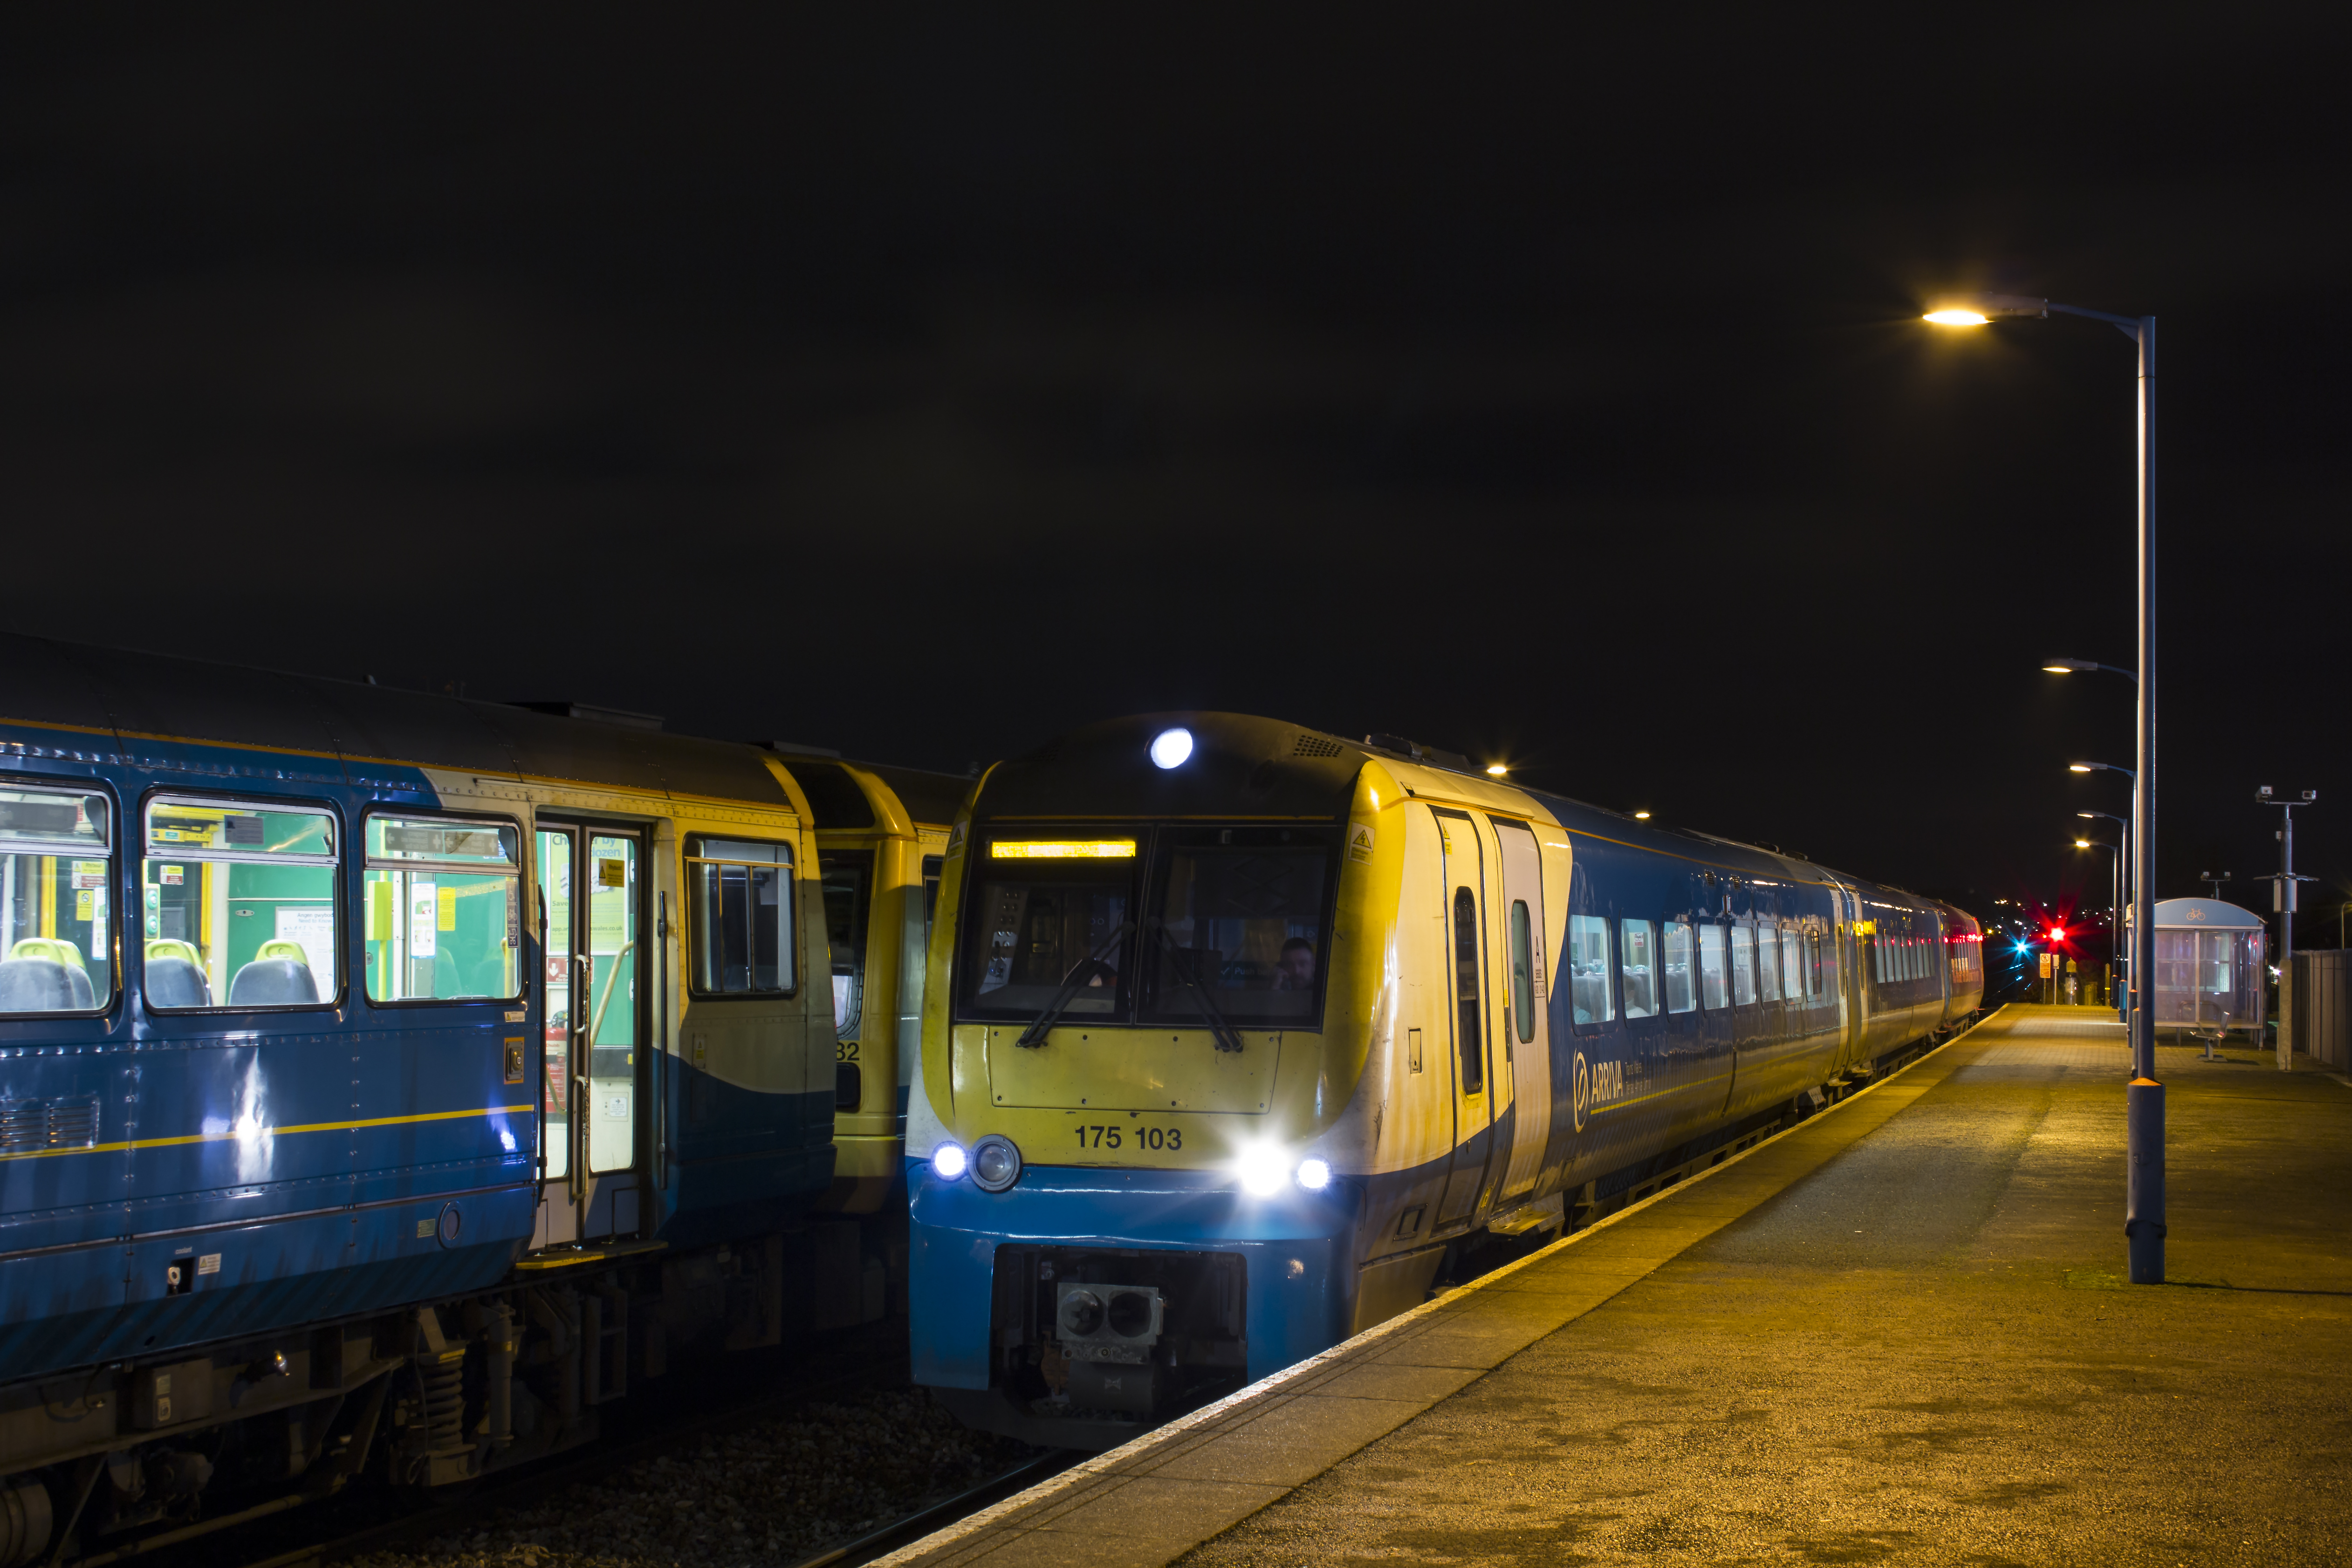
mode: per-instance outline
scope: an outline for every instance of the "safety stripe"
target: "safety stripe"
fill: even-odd
[[[526,1103],[391,1117],[260,1128],[257,1132],[270,1135],[342,1131],[533,1112],[536,1106]],[[24,1151],[0,1155],[0,1163],[62,1155],[131,1151],[236,1140],[240,1135],[233,1130],[216,1134],[203,1134],[110,1143],[76,1148]]]

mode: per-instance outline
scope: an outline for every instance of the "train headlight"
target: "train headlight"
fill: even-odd
[[[931,1155],[930,1162],[935,1176],[941,1181],[951,1182],[961,1178],[965,1173],[969,1163],[966,1152],[962,1147],[951,1142],[938,1145]]]
[[[1236,1162],[1235,1170],[1243,1188],[1253,1196],[1268,1197],[1280,1190],[1288,1176],[1287,1161],[1280,1150],[1269,1146],[1244,1150]]]
[[[1011,1140],[999,1134],[989,1134],[977,1141],[971,1152],[970,1164],[973,1183],[986,1192],[1001,1192],[1010,1188],[1019,1178],[1024,1165],[1018,1149]]]
[[[1149,754],[1154,764],[1163,770],[1175,768],[1186,761],[1192,753],[1194,742],[1189,730],[1182,727],[1172,727],[1160,733],[1150,744]]]
[[[1318,1157],[1309,1157],[1300,1162],[1296,1170],[1295,1178],[1299,1187],[1311,1192],[1319,1192],[1328,1186],[1331,1179],[1331,1170],[1328,1162]]]

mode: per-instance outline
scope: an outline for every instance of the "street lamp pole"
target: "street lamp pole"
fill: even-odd
[[[2126,316],[2012,296],[1999,296],[1977,301],[1972,307],[1933,310],[1924,319],[1938,325],[1981,326],[1996,316],[2042,318],[2057,313],[2105,321],[2134,340],[2137,351],[2137,631],[2136,664],[2138,695],[2133,817],[2133,915],[2128,978],[2135,999],[2128,1030],[2135,1074],[2126,1093],[2128,1279],[2135,1284],[2163,1283],[2166,1233],[2164,1092],[2154,1074],[2154,950],[2153,904],[2157,746],[2155,472],[2156,317]]]
[[[2081,818],[2106,820],[2116,823],[2121,836],[2121,846],[2113,869],[2119,890],[2118,902],[2111,905],[2110,951],[2114,965],[2120,976],[2128,975],[2127,957],[2123,949],[2124,925],[2121,919],[2121,907],[2130,900],[2129,871],[2131,838],[2131,824],[2127,818],[2099,811],[2081,810],[2075,814]],[[2129,1025],[2128,981],[2113,999],[2119,1019]]]
[[[2281,870],[2274,877],[2274,909],[2279,915],[2281,936],[2279,947],[2280,989],[2278,1065],[2283,1071],[2292,1070],[2293,1037],[2293,919],[2298,904],[2296,883],[2315,879],[2293,873],[2293,807],[2315,801],[2315,790],[2302,790],[2299,801],[2275,799],[2270,785],[2258,788],[2256,804],[2283,807],[2283,825],[2276,834],[2281,846]]]

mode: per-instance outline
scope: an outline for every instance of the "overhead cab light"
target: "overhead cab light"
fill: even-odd
[[[1150,744],[1149,754],[1153,763],[1163,770],[1174,768],[1183,764],[1193,752],[1193,738],[1188,728],[1173,727],[1160,733]]]
[[[992,841],[990,850],[991,858],[1010,860],[1128,859],[1137,855],[1137,841],[1131,839],[1097,841]]]

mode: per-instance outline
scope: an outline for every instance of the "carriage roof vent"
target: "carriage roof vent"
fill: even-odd
[[[1407,757],[1415,761],[1435,767],[1465,772],[1474,771],[1466,757],[1461,754],[1421,745],[1401,737],[1381,733],[1368,734],[1363,743],[1369,747]]]
[[[564,701],[520,701],[508,705],[554,716],[656,732],[664,728],[665,721],[662,716],[595,705]]]

